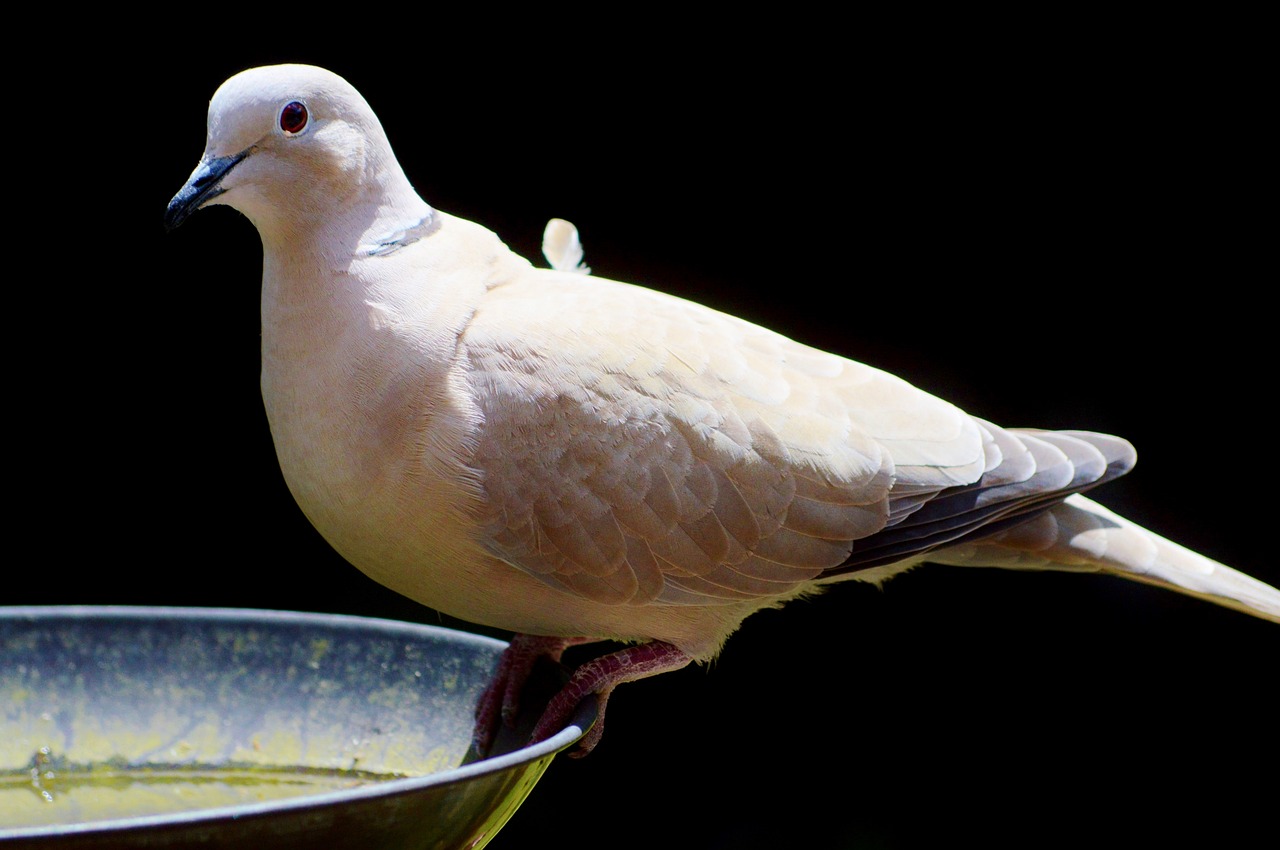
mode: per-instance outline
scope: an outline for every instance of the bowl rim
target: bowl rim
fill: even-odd
[[[0,828],[0,840],[61,836],[200,823],[339,805],[359,800],[405,794],[435,786],[473,779],[547,757],[569,747],[586,732],[575,723],[543,741],[500,755],[419,777],[385,780],[354,788],[261,802],[164,814],[100,820],[77,824]],[[0,606],[0,621],[116,618],[141,620],[176,619],[212,622],[301,623],[394,635],[445,638],[452,642],[501,650],[508,645],[506,641],[452,628],[396,620],[355,615],[244,608],[215,608],[168,606],[57,605],[51,606]]]

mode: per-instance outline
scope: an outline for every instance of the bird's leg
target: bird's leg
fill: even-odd
[[[559,664],[563,652],[569,647],[598,640],[593,638],[563,638],[516,634],[501,655],[498,666],[493,677],[480,698],[475,712],[476,722],[473,734],[473,748],[480,753],[487,753],[495,738],[499,715],[506,726],[513,726],[519,710],[520,696],[538,660],[544,656]]]
[[[596,694],[598,699],[596,721],[579,742],[571,757],[581,757],[590,752],[599,741],[603,733],[606,704],[612,691],[617,685],[681,668],[689,664],[692,658],[673,645],[659,640],[628,647],[584,663],[575,670],[569,681],[548,704],[532,733],[530,743],[541,741],[556,733],[570,721],[579,703],[589,694]]]

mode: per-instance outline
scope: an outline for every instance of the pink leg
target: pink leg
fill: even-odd
[[[549,702],[532,734],[530,743],[535,743],[551,736],[568,724],[581,700],[591,693],[598,696],[597,720],[578,743],[578,748],[568,755],[575,757],[584,756],[594,748],[603,734],[606,705],[611,692],[617,685],[681,668],[689,664],[692,659],[673,645],[659,641],[628,647],[600,657],[579,666],[563,689]]]
[[[519,707],[520,695],[538,659],[545,656],[558,663],[565,649],[574,645],[593,642],[598,639],[548,637],[518,634],[511,641],[500,657],[498,668],[482,695],[476,709],[476,723],[473,734],[473,745],[477,752],[487,753],[495,738],[499,716],[505,725],[513,726]]]

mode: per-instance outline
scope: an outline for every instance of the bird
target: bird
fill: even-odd
[[[588,754],[602,739],[607,702],[618,685],[714,660],[745,619],[850,580],[881,584],[923,563],[1105,573],[1186,594],[1280,623],[1280,590],[1150,532],[1083,494],[1131,470],[1137,452],[1124,438],[1090,431],[1001,427],[883,371],[692,301],[590,272],[573,224],[553,218],[543,239],[550,268],[535,267],[487,228],[430,206],[412,187],[374,110],[349,82],[325,68],[288,64],[246,69],[223,82],[209,103],[205,152],[164,213],[169,231],[206,206],[229,205],[249,219],[262,239],[262,395],[281,472],[300,509],[334,549],[368,577],[430,608],[514,635],[476,709],[476,747],[483,753],[520,708],[521,689],[542,657],[559,662],[568,646],[609,641],[621,647],[579,664],[541,711],[531,742],[562,729],[585,699],[597,699],[597,717],[572,755]]]

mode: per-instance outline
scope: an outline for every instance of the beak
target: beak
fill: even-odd
[[[164,220],[166,231],[171,231],[181,225],[187,217],[207,202],[225,191],[219,184],[227,174],[249,154],[249,149],[237,154],[201,161],[187,182],[169,203]]]

